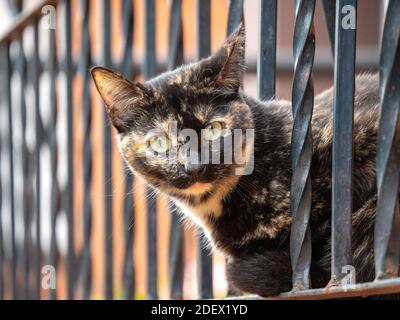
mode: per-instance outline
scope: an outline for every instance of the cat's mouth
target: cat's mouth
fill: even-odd
[[[179,192],[186,195],[190,195],[195,196],[204,194],[211,191],[213,187],[213,184],[211,183],[196,182],[190,185],[190,186],[183,189],[179,189]]]
[[[168,181],[169,186],[176,190],[180,191],[180,192],[193,194],[196,193],[202,193],[206,192],[210,190],[212,185],[215,184],[215,180],[213,177],[209,176],[206,178],[197,177],[191,176],[191,177],[176,179]]]

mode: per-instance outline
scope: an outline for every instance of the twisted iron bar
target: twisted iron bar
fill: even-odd
[[[124,213],[124,219],[123,230],[125,247],[123,267],[123,283],[124,299],[130,299],[134,298],[135,288],[135,272],[133,252],[134,226],[133,180],[133,176],[129,169],[124,165],[125,184]],[[124,0],[122,4],[123,29],[124,39],[124,50],[121,68],[121,72],[127,79],[131,79],[133,75],[132,70],[133,65],[132,56],[133,49],[132,47],[133,41],[134,11],[132,0]]]
[[[378,135],[377,154],[377,177],[378,197],[375,227],[374,246],[375,257],[376,279],[382,279],[397,276],[399,269],[400,239],[399,187],[400,169],[400,124],[399,119],[400,97],[400,24],[398,19],[400,15],[400,2],[391,0],[388,4],[386,15],[381,49],[380,74],[380,94],[381,112]]]
[[[91,64],[91,52],[89,27],[90,9],[90,0],[80,0],[82,16],[82,37],[80,61],[79,68],[82,78],[83,88],[81,100],[82,106],[82,120],[84,141],[83,150],[83,238],[83,246],[81,254],[81,263],[82,293],[84,299],[89,299],[91,294],[91,289],[92,279],[91,268],[92,264],[91,255],[92,216],[92,205],[91,201],[92,183],[92,140],[91,136],[92,118],[90,88],[90,82],[88,69]]]
[[[55,30],[48,30],[50,39],[49,40],[48,62],[50,87],[49,92],[50,122],[47,132],[48,143],[50,150],[51,187],[51,232],[49,264],[55,268],[57,264],[57,251],[56,228],[57,217],[60,207],[60,191],[57,174],[58,164],[57,124],[57,120],[58,112],[56,80],[57,80],[56,73],[56,65],[57,61],[56,52],[56,37]],[[56,299],[57,295],[57,289],[55,288],[50,290],[49,294],[51,299]]]
[[[292,224],[290,238],[290,252],[293,274],[293,290],[309,289],[309,276],[311,257],[311,238],[309,226],[309,220],[311,208],[311,197],[312,193],[310,175],[310,170],[312,155],[312,142],[311,121],[313,109],[314,89],[313,90],[312,72],[315,49],[315,38],[313,24],[313,18],[315,7],[315,0],[295,0],[296,14],[293,47],[295,65],[292,94],[293,129],[291,141],[292,151],[292,167],[291,200]]]

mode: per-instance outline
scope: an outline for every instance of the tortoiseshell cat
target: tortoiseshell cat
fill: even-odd
[[[227,277],[231,285],[239,290],[264,296],[277,294],[291,289],[291,268],[289,256],[289,236],[291,222],[290,201],[292,115],[290,102],[281,100],[261,102],[249,97],[240,89],[244,72],[245,42],[245,26],[240,26],[213,56],[164,74],[142,84],[130,82],[112,71],[99,67],[93,68],[91,72],[98,90],[106,105],[109,116],[118,133],[118,144],[122,155],[136,176],[151,184],[155,189],[170,196],[182,210],[184,214],[202,228],[213,248],[223,253],[228,258]],[[354,120],[354,191],[353,244],[354,262],[358,283],[374,279],[373,244],[373,226],[376,203],[375,158],[379,107],[378,80],[377,75],[359,75],[356,80]],[[329,89],[316,97],[312,125],[313,134],[312,183],[313,194],[311,219],[312,249],[313,255],[311,274],[312,288],[326,286],[330,276],[332,107],[333,90]],[[199,133],[204,130],[216,140],[223,138],[219,136],[222,127],[229,129],[255,129],[254,152],[254,171],[249,175],[237,176],[234,170],[239,164],[205,164],[193,166],[180,149],[183,141],[176,139],[177,143],[172,144],[173,137],[168,137],[167,125],[171,121],[175,121],[179,130],[189,127]],[[177,160],[171,162],[166,156],[154,155],[155,159],[149,159],[147,154],[150,147],[163,152],[170,148],[178,152]],[[243,150],[249,147],[243,142]]]

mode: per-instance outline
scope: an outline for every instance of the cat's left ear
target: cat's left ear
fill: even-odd
[[[245,68],[245,26],[243,20],[236,30],[225,40],[223,44],[214,55],[200,62],[200,69],[202,73],[202,77],[212,79],[215,84],[237,92],[242,85]]]

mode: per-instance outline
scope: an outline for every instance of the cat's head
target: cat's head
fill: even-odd
[[[105,103],[107,112],[112,123],[118,131],[118,142],[120,151],[133,172],[154,186],[169,194],[179,196],[199,196],[212,193],[216,188],[220,188],[236,179],[237,169],[246,166],[246,158],[251,151],[251,147],[247,141],[245,130],[254,128],[251,111],[239,92],[244,72],[245,44],[245,30],[242,24],[223,44],[215,54],[199,62],[183,66],[173,71],[165,73],[142,84],[130,82],[117,73],[101,67],[94,67],[91,72],[98,91]],[[239,162],[233,152],[242,151],[244,161]],[[225,155],[232,154],[232,161]]]

